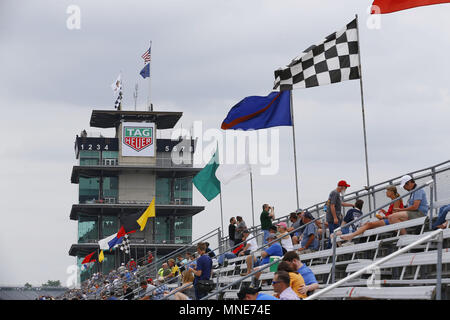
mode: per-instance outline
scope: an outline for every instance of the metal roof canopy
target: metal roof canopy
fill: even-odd
[[[90,121],[90,126],[100,128],[115,128],[120,122],[122,120],[129,122],[140,122],[144,121],[157,123],[156,124],[157,129],[169,129],[173,128],[182,116],[183,112],[147,111],[134,111],[112,110],[93,110]]]
[[[140,166],[132,165],[126,166],[122,165],[112,166],[88,166],[73,166],[71,178],[71,182],[76,184],[79,183],[79,178],[82,177],[87,178],[100,177],[117,176],[123,172],[136,172],[143,171],[154,172],[159,177],[169,177],[180,178],[194,176],[200,171],[202,170],[202,168],[184,167],[170,167],[148,166]]]
[[[71,209],[70,216],[70,220],[78,220],[78,215],[80,214],[95,216],[101,215],[102,216],[118,216],[121,214],[130,214],[142,212],[147,208],[149,204],[127,204],[123,203],[113,204],[108,204],[104,203],[102,204],[74,204]],[[155,206],[156,216],[162,217],[173,216],[193,216],[203,211],[205,207],[204,206],[182,205],[162,205],[156,204]]]

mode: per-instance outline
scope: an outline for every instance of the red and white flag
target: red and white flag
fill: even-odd
[[[371,14],[385,14],[417,7],[430,5],[446,3],[450,3],[450,0],[374,0],[372,7]]]

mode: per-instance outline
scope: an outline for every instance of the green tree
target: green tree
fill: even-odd
[[[31,289],[32,287],[32,285],[31,284],[27,282],[24,286],[25,289]]]
[[[43,284],[42,283],[42,287],[61,287],[61,282],[58,280],[48,280],[47,283]]]

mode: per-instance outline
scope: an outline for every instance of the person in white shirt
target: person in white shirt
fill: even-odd
[[[289,251],[295,250],[294,249],[292,239],[287,230],[287,225],[285,222],[281,222],[277,224],[279,234],[277,238],[281,238],[281,245],[283,250],[283,254]]]
[[[288,272],[284,271],[279,271],[274,274],[274,277],[272,283],[273,288],[276,295],[275,296],[281,300],[300,300],[300,299],[290,286],[290,277]]]
[[[244,230],[243,232],[243,236],[242,241],[245,242],[245,245],[243,249],[239,252],[238,256],[248,255],[258,249],[258,245],[256,239],[248,230]]]

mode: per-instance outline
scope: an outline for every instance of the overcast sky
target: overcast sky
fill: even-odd
[[[449,78],[450,26],[450,5],[425,7],[382,16],[380,29],[369,29],[366,25],[369,0],[321,1],[280,0],[78,1],[2,1],[0,5],[0,90],[1,102],[0,133],[2,137],[0,152],[0,210],[2,218],[0,234],[0,285],[42,284],[49,279],[67,281],[66,268],[77,261],[68,255],[71,244],[77,242],[77,222],[69,220],[70,206],[78,200],[78,186],[70,183],[71,170],[76,161],[73,147],[75,137],[82,129],[98,132],[102,129],[88,128],[92,109],[113,109],[114,100],[110,85],[122,70],[124,87],[124,109],[134,110],[132,93],[136,82],[139,86],[138,110],[145,110],[148,84],[138,75],[143,63],[141,57],[152,39],[152,100],[156,110],[181,111],[184,115],[177,127],[189,128],[193,121],[202,120],[204,128],[218,128],[232,106],[247,95],[268,95],[272,89],[274,69],[287,64],[306,48],[341,28],[359,14],[361,54],[364,82],[371,183],[448,160],[450,151],[448,147],[450,104]],[[348,192],[363,188],[365,176],[359,81],[349,81],[338,84],[294,91],[294,103],[301,207],[324,201],[339,179],[345,179],[352,185]],[[273,204],[279,217],[296,208],[291,128],[280,128],[280,170],[277,176],[254,176],[256,215],[263,203]],[[251,225],[251,204],[248,178],[243,178],[223,187],[223,203],[225,219],[240,214]],[[194,218],[194,238],[220,225],[219,199],[208,202],[195,189],[194,204],[206,206],[205,210]],[[66,25],[68,5],[78,5],[81,11],[81,30],[69,30]]]

